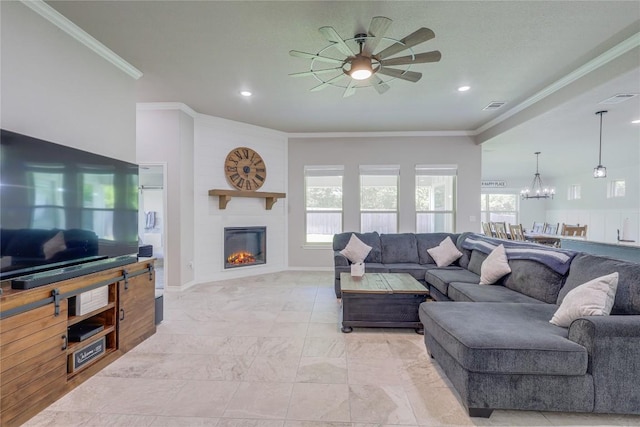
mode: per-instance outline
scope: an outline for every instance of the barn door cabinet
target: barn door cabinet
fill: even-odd
[[[20,425],[148,337],[155,333],[154,314],[154,294],[155,282],[153,259],[139,262],[27,290],[12,290],[9,281],[0,283],[3,292],[0,298],[0,425],[8,427]]]

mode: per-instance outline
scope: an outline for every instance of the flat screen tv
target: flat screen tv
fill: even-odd
[[[1,259],[0,280],[28,277],[37,277],[83,264],[102,263],[106,260],[135,259],[138,249],[138,165],[1,129],[0,152],[0,233]]]

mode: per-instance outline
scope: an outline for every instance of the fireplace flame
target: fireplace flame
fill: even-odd
[[[256,259],[254,255],[250,253],[245,251],[240,251],[242,252],[237,252],[232,254],[227,258],[227,262],[234,265],[245,264],[255,263]]]

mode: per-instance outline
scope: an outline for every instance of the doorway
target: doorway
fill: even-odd
[[[167,263],[166,253],[166,164],[160,163],[140,163],[139,168],[139,206],[138,233],[141,246],[151,247],[151,254],[156,260],[156,289],[163,289]]]

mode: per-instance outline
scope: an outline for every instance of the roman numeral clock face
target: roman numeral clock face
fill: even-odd
[[[254,191],[260,188],[263,184],[266,178],[266,167],[264,162],[260,155],[252,149],[245,147],[239,147],[232,150],[227,156],[225,162],[225,174],[230,184],[239,190]]]

